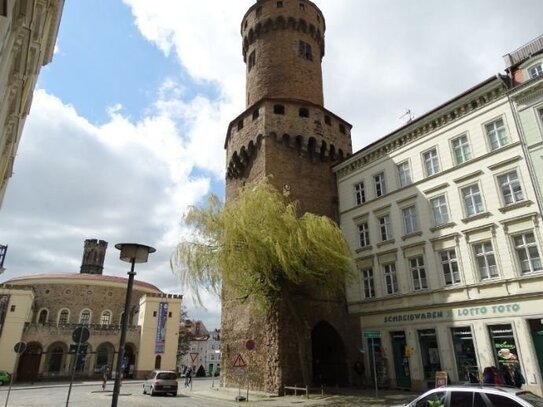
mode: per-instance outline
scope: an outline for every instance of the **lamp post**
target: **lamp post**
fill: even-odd
[[[143,263],[147,262],[149,254],[157,251],[152,247],[144,245],[131,243],[119,243],[114,246],[120,251],[120,260],[131,263],[131,269],[128,273],[128,282],[124,310],[121,323],[121,335],[119,345],[114,387],[111,406],[116,407],[118,402],[119,393],[120,393],[122,363],[124,358],[127,329],[129,310],[131,300],[132,290],[135,273],[135,263]]]

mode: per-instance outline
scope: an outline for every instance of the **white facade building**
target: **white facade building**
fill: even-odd
[[[29,112],[33,93],[41,67],[51,62],[53,55],[60,21],[65,0],[2,0],[0,4],[0,207],[4,197],[8,181],[12,174],[14,161],[19,143],[25,119]]]
[[[373,375],[373,356],[378,380],[382,384],[419,390],[434,386],[436,371],[446,371],[453,382],[464,381],[468,371],[480,373],[485,366],[519,366],[527,381],[526,388],[542,394],[543,348],[536,340],[543,317],[543,284],[541,215],[533,176],[507,95],[507,77],[496,76],[489,79],[356,153],[334,168],[338,181],[341,226],[352,250],[359,279],[346,287],[350,313],[359,315],[367,376]]]
[[[184,328],[190,331],[189,335],[190,339],[188,353],[181,358],[181,366],[179,370],[183,372],[184,367],[191,367],[193,370],[193,375],[202,376],[210,376],[214,373],[220,372],[220,349],[221,343],[220,330],[216,329],[210,333],[205,326],[202,321],[193,321],[187,320]]]

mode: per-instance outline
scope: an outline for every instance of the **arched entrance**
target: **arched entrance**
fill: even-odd
[[[131,343],[127,343],[125,347],[125,351],[124,355],[125,357],[128,361],[128,374],[127,376],[131,378],[134,376],[135,364],[136,362],[135,345]]]
[[[65,356],[67,352],[67,346],[63,343],[57,342],[50,345],[47,351],[48,357],[47,356],[46,372],[51,375],[59,374],[63,371],[63,367]]]
[[[340,336],[334,328],[327,322],[321,321],[313,328],[311,333],[312,347],[313,373],[313,381],[315,384],[332,385],[348,385],[348,369],[347,365],[344,345]]]
[[[110,371],[114,370],[113,361],[114,351],[114,347],[110,342],[106,342],[99,345],[96,350],[96,360],[94,370],[95,374],[101,372],[103,367],[107,365],[110,369]]]
[[[27,347],[25,351],[21,356],[19,362],[17,372],[17,381],[33,382],[37,380],[38,376],[40,363],[42,352],[42,344],[35,342],[30,342]]]

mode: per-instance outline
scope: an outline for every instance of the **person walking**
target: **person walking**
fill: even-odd
[[[185,378],[185,387],[189,387],[191,385],[192,379],[192,368],[190,367],[188,367],[186,371]]]
[[[102,374],[102,390],[105,391],[109,374],[110,374],[110,369],[108,365],[107,364],[103,366],[101,370]]]

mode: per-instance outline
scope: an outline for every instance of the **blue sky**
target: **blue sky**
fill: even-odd
[[[169,258],[181,236],[188,234],[180,221],[188,205],[200,204],[208,193],[224,194],[224,139],[228,123],[244,110],[245,70],[241,54],[240,21],[253,0],[191,2],[175,0],[79,0],[66,2],[53,62],[42,69],[15,163],[15,167],[0,214],[0,243],[10,245],[1,281],[20,275],[42,272],[79,272],[84,239],[95,238],[109,241],[104,273],[124,276],[128,267],[118,259],[115,242],[137,241],[158,248],[146,264],[137,266],[138,278],[155,284],[165,291],[185,294],[190,317],[201,318],[209,328],[219,327],[220,305],[217,299],[204,295],[207,310],[195,307],[169,268]],[[508,0],[460,0],[445,3],[432,0],[419,0],[415,3],[398,0],[314,0],[326,17],[326,55],[323,62],[325,107],[353,124],[353,149],[359,149],[403,124],[402,117],[408,108],[418,116],[504,69],[502,56],[542,34],[543,1],[537,0],[518,0],[513,10]]]

